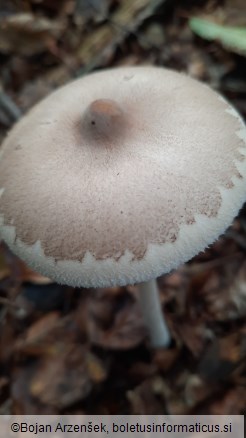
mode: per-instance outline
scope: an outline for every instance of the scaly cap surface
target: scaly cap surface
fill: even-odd
[[[11,131],[4,142],[0,154],[0,234],[13,251],[35,269],[59,282],[75,286],[98,287],[141,282],[168,272],[189,259],[214,241],[230,225],[246,198],[246,129],[237,112],[222,98],[208,87],[188,77],[166,69],[151,67],[125,67],[95,73],[77,80],[57,90],[32,109]]]

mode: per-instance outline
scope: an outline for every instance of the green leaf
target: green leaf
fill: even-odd
[[[189,20],[189,25],[192,31],[202,38],[212,41],[215,40],[221,43],[222,46],[227,49],[236,53],[246,56],[246,27],[235,27],[219,25],[204,19],[196,18],[194,17]]]

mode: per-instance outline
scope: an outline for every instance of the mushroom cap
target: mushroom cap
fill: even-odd
[[[15,125],[5,140],[0,153],[0,235],[13,251],[34,269],[62,284],[89,287],[104,287],[142,282],[168,272],[191,258],[210,244],[230,225],[246,198],[246,129],[238,113],[218,94],[205,85],[182,74],[158,67],[122,67],[94,73],[74,81],[54,92],[37,105]]]

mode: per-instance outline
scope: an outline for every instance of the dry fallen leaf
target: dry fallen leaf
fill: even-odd
[[[207,408],[207,414],[216,415],[230,415],[243,414],[245,411],[246,389],[245,387],[235,387],[231,389],[222,394],[218,397],[215,396],[211,403]]]
[[[10,276],[11,272],[10,268],[6,262],[6,260],[4,256],[0,252],[0,281],[4,279],[9,276]]]
[[[89,376],[91,380],[95,383],[99,383],[105,380],[106,379],[108,374],[107,369],[105,366],[105,362],[104,362],[97,356],[93,353],[88,351],[86,354],[85,358],[86,368]]]
[[[64,30],[64,24],[58,21],[53,21],[45,17],[36,16],[30,13],[19,13],[10,15],[6,17],[0,17],[0,52],[5,54],[16,53],[26,56],[30,56],[39,53],[44,50],[49,46],[49,41],[53,38],[58,38]]]
[[[163,414],[164,410],[164,402],[160,400],[160,399],[156,394],[156,386],[158,378],[151,378],[144,381],[138,386],[132,390],[128,391],[127,397],[131,405],[131,411],[133,415],[154,415]]]
[[[145,339],[146,334],[141,314],[137,303],[132,303],[132,300],[126,299],[126,301],[123,300],[121,307],[119,297],[114,298],[112,293],[112,299],[107,301],[102,301],[91,298],[88,308],[88,324],[87,328],[88,332],[88,337],[91,342],[105,348],[123,350],[136,347],[138,345]]]
[[[30,392],[32,396],[36,398],[45,405],[52,406],[56,408],[63,409],[88,396],[92,388],[92,384],[85,360],[86,350],[79,345],[69,344],[71,345],[64,345],[63,351],[57,352],[52,356],[46,358],[39,363],[30,383]]]
[[[21,267],[22,282],[28,282],[39,285],[46,285],[51,284],[55,281],[52,280],[47,277],[45,277],[29,268],[24,262],[20,261]]]
[[[30,385],[32,378],[36,371],[36,366],[35,362],[25,364],[27,365],[23,367],[17,367],[13,368],[11,373],[10,392],[12,403],[11,409],[11,413],[18,415],[54,415],[59,412],[52,406],[45,405],[39,402],[37,398],[33,397],[30,391]]]
[[[108,22],[102,25],[92,33],[85,37],[77,52],[77,56],[80,61],[81,62],[86,65],[87,70],[100,63],[102,59],[115,49],[115,47],[119,44],[131,33],[136,31],[143,21],[153,14],[155,10],[164,0],[133,0],[125,0],[119,3],[115,11],[108,18]]]

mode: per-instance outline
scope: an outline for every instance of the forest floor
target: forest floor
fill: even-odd
[[[77,289],[58,285],[30,270],[1,243],[0,254],[0,413],[29,414],[83,413],[100,414],[245,414],[246,398],[246,214],[245,207],[224,236],[209,248],[173,273],[158,279],[162,304],[173,339],[170,349],[153,350],[149,345],[139,308],[138,295],[135,286],[93,290]],[[124,65],[160,65],[184,72],[208,84],[226,97],[245,118],[246,114],[246,73],[245,48],[225,41],[223,37],[210,40],[195,35],[190,19],[194,17],[204,18],[221,26],[246,27],[246,0],[205,1],[133,0],[21,0],[0,0],[0,141],[15,121],[37,102],[57,87],[83,74],[106,67]]]

